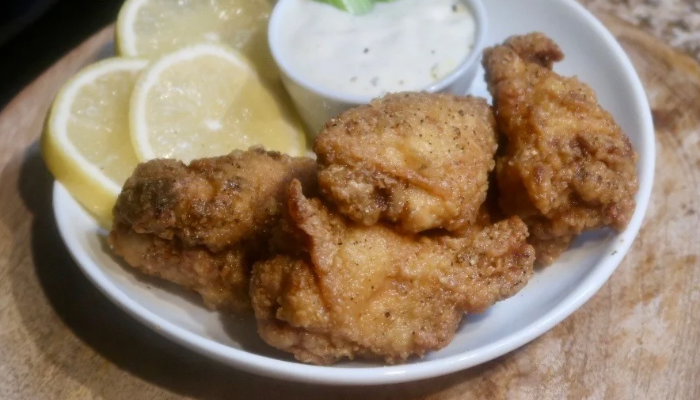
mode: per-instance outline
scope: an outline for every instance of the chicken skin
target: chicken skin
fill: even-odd
[[[166,240],[152,234],[137,233],[127,225],[120,223],[114,226],[108,238],[112,249],[130,265],[146,275],[158,277],[198,292],[208,308],[229,313],[238,313],[250,309],[250,300],[248,294],[250,268],[262,250],[253,248],[253,243],[235,245],[214,254],[204,246],[185,247],[179,239]]]
[[[293,181],[290,187],[288,224],[302,251],[298,254],[280,254],[254,265],[251,281],[251,296],[260,335],[270,345],[293,354],[300,361],[317,364],[329,364],[344,358],[358,357],[384,360],[388,363],[402,362],[412,355],[423,356],[427,351],[440,349],[450,342],[464,314],[483,311],[494,303],[515,294],[531,277],[535,251],[526,242],[527,228],[517,216],[486,227],[472,226],[460,237],[432,235],[405,235],[384,224],[366,226],[349,221],[320,200],[306,198],[298,181]]]
[[[490,106],[483,99],[442,94],[414,93],[388,94],[365,105],[351,109],[330,120],[318,136],[315,145],[319,166],[319,186],[324,196],[338,207],[339,211],[356,222],[369,226],[381,220],[393,223],[404,232],[414,233],[436,228],[459,231],[475,220],[480,206],[486,196],[489,172],[494,168],[494,155],[496,148],[495,122]]]
[[[599,105],[594,91],[576,78],[563,77],[552,71],[552,65],[564,57],[559,47],[548,37],[539,32],[509,38],[504,44],[485,50],[483,60],[489,90],[493,97],[498,126],[503,135],[504,149],[499,149],[496,165],[500,207],[505,214],[520,216],[530,228],[529,242],[535,246],[538,263],[549,264],[566,249],[574,238],[583,231],[605,227],[620,231],[626,227],[635,209],[634,197],[638,189],[636,165],[637,156],[629,140],[610,114]]]
[[[253,148],[247,151],[235,151],[226,156],[196,160],[187,165],[175,160],[159,159],[140,164],[126,182],[114,208],[114,225],[109,237],[111,248],[130,265],[148,275],[157,276],[199,292],[208,307],[226,311],[240,311],[251,308],[248,294],[250,270],[254,261],[265,256],[267,250],[264,246],[286,207],[287,188],[292,178],[301,179],[307,187],[315,185],[316,166],[313,160],[305,158],[294,158],[275,152],[267,152],[260,148]]]
[[[117,201],[114,212],[115,220],[122,220],[138,233],[151,233],[168,240],[177,238],[187,246],[202,245],[215,252],[221,250],[246,238],[253,238],[274,226],[283,207],[280,202],[291,179],[296,177],[307,183],[315,182],[316,167],[313,160],[306,158],[293,158],[277,152],[267,152],[258,146],[246,151],[235,151],[225,156],[194,160],[188,165],[176,160],[155,160],[139,165],[132,176],[127,180]]]

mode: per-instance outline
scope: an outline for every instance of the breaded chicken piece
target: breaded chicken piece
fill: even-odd
[[[179,161],[162,159],[141,163],[126,182],[114,208],[114,225],[109,237],[109,242],[113,250],[129,264],[145,274],[159,277],[199,292],[208,307],[225,311],[240,311],[251,308],[248,294],[250,272],[253,262],[267,255],[265,245],[286,208],[287,187],[293,178],[302,180],[308,188],[315,188],[316,162],[306,158],[294,158],[275,152],[267,152],[258,147],[245,151],[235,151],[226,156],[196,160],[188,166]]]
[[[458,231],[474,221],[479,207],[485,198],[488,184],[487,175],[494,167],[493,157],[496,150],[495,122],[490,106],[483,99],[442,94],[414,93],[398,93],[389,95],[345,112],[330,120],[318,136],[315,145],[319,166],[319,185],[324,196],[338,207],[341,213],[361,224],[370,225],[382,220],[394,223],[404,232],[414,233],[436,228]]]
[[[179,239],[166,240],[151,234],[137,233],[127,225],[116,223],[109,235],[109,242],[115,252],[124,258],[128,264],[146,275],[158,277],[198,292],[202,297],[204,303],[208,308],[226,312],[237,313],[250,309],[250,299],[248,295],[250,268],[261,252],[253,247],[256,243],[237,244],[214,254],[204,246],[185,247]]]
[[[601,107],[593,90],[575,78],[562,77],[551,70],[553,63],[564,58],[560,48],[548,37],[539,32],[520,36],[511,37],[502,45],[485,50],[483,60],[488,86],[493,98],[499,130],[506,136],[504,154],[498,157],[496,167],[501,209],[508,215],[520,215],[530,229],[530,242],[535,246],[538,262],[549,264],[564,250],[577,235],[586,230],[607,227],[620,231],[626,227],[635,209],[634,197],[638,189],[636,165],[637,156],[629,140],[610,114]]]
[[[288,183],[295,177],[309,184],[315,181],[316,166],[314,160],[307,158],[293,158],[277,152],[267,152],[258,146],[246,151],[237,150],[225,156],[194,160],[188,165],[176,160],[160,159],[140,164],[125,184],[115,206],[114,212],[115,220],[120,220],[139,233],[150,233],[169,240],[177,237],[187,246],[202,245],[216,252],[240,241],[266,232],[276,223],[282,209],[280,200],[284,195]]]
[[[294,255],[280,254],[273,258],[255,264],[251,281],[251,296],[260,335],[270,345],[293,354],[300,361],[317,364],[330,364],[340,359],[357,357],[382,359],[389,363],[401,362],[413,355],[423,356],[427,351],[441,349],[452,339],[465,312],[482,312],[495,302],[511,296],[524,286],[532,274],[534,251],[526,242],[527,230],[523,222],[515,217],[484,228],[472,227],[461,237],[425,235],[404,235],[383,224],[368,226],[353,223],[330,209],[321,200],[304,198],[299,182],[294,181],[289,189],[290,227],[297,230],[292,236],[302,239],[298,246],[306,253]]]

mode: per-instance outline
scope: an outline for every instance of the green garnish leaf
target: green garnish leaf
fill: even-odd
[[[319,2],[328,4],[354,15],[364,14],[372,10],[375,0],[315,0]]]

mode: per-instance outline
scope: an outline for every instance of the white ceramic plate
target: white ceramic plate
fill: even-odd
[[[610,276],[628,250],[639,229],[650,197],[655,159],[654,135],[649,108],[640,80],[622,49],[603,25],[573,0],[485,0],[490,20],[489,45],[499,42],[511,35],[537,30],[545,32],[560,44],[568,57],[555,67],[558,72],[568,75],[577,75],[596,90],[600,100],[627,133],[640,156],[639,171],[640,188],[637,198],[637,209],[626,231],[618,235],[605,231],[585,235],[553,265],[537,273],[529,284],[517,296],[493,306],[486,314],[467,317],[450,346],[404,365],[386,366],[373,363],[347,362],[327,367],[307,365],[295,362],[288,356],[265,346],[257,336],[253,321],[217,314],[204,308],[197,297],[169,284],[142,277],[132,272],[111,255],[105,243],[105,234],[60,184],[55,183],[53,203],[59,229],[69,251],[91,281],[108,297],[138,320],[178,343],[223,362],[247,371],[279,378],[315,383],[364,385],[407,381],[437,376],[463,369],[491,360],[521,346],[547,331],[577,309],[597,291]],[[471,92],[478,95],[487,96],[481,72]]]

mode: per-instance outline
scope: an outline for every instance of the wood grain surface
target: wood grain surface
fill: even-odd
[[[700,216],[700,67],[693,59],[672,50],[658,40],[611,16],[602,17],[626,49],[643,79],[652,107],[657,131],[658,159],[653,196],[647,217],[633,248],[608,283],[580,310],[540,338],[522,348],[485,365],[440,378],[405,384],[363,388],[311,386],[272,380],[243,373],[187,351],[139,324],[103,297],[74,264],[59,237],[52,214],[51,201],[52,179],[41,159],[37,145],[45,113],[58,87],[82,66],[96,58],[110,40],[112,30],[102,31],[56,64],[12,101],[0,114],[0,399],[96,399],[119,400],[276,398],[293,399],[443,399],[700,399],[700,248],[698,244]]]

